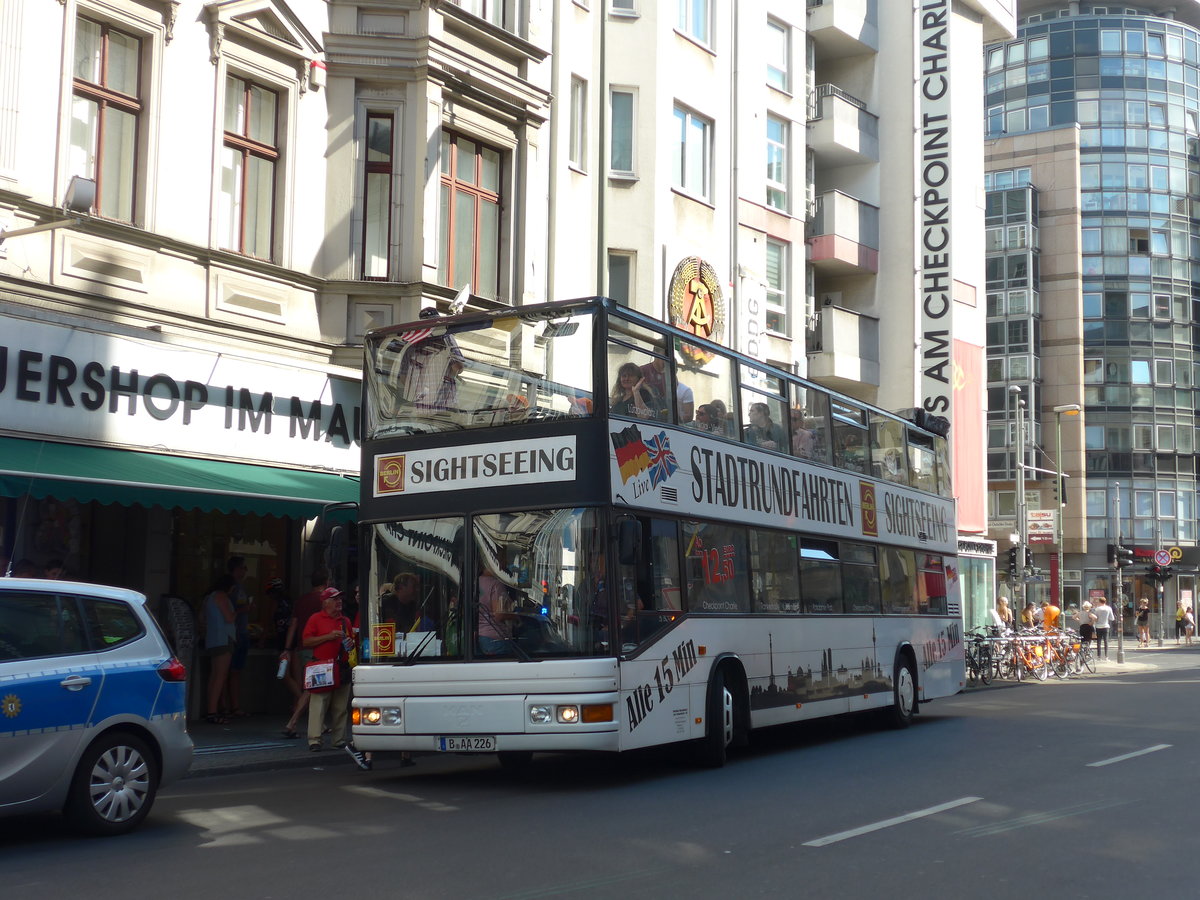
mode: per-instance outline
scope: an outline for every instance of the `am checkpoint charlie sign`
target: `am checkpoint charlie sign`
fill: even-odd
[[[948,66],[950,0],[914,0],[915,33],[919,41],[917,82],[919,93],[916,128],[920,144],[918,188],[920,298],[921,406],[928,413],[947,415],[951,413],[952,373],[953,362],[951,353],[953,280],[951,264],[950,149],[950,82]]]

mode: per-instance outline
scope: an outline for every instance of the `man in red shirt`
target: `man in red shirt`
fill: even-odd
[[[298,599],[294,607],[285,638],[283,656],[288,659],[296,683],[303,684],[303,672],[305,664],[312,659],[312,652],[303,648],[302,637],[305,626],[310,616],[321,609],[321,596],[329,586],[330,575],[327,569],[321,567],[314,570],[310,579],[312,590]],[[298,738],[297,726],[301,716],[307,708],[310,701],[310,694],[302,690],[283,731],[284,737]]]
[[[309,750],[316,751],[322,750],[322,727],[327,709],[330,714],[334,747],[341,750],[346,744],[346,728],[351,685],[346,644],[351,641],[351,625],[342,613],[342,592],[334,587],[328,587],[321,594],[322,609],[310,616],[303,630],[303,647],[312,651],[314,661],[333,661],[336,669],[341,669],[334,675],[339,685],[331,691],[310,692],[308,731]]]

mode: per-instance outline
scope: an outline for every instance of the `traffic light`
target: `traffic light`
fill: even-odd
[[[1015,579],[1018,571],[1018,548],[1014,546],[1009,549],[1008,554],[1008,572],[1011,579]]]
[[[1116,567],[1117,559],[1117,545],[1111,543],[1107,545],[1107,564],[1111,567]]]
[[[1024,554],[1024,564],[1027,569],[1032,569],[1034,566],[1034,559],[1032,550],[1026,546]]]
[[[1133,549],[1125,547],[1116,544],[1115,549],[1115,564],[1118,569],[1123,569],[1133,564]]]
[[[1161,567],[1155,564],[1156,565],[1151,565],[1146,568],[1146,575],[1153,580],[1157,580],[1161,578]]]
[[[1170,579],[1174,574],[1173,569],[1170,565],[1160,568],[1160,578],[1164,583]]]

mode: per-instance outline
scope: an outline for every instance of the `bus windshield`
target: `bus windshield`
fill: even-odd
[[[370,635],[370,662],[420,662],[444,659],[528,659],[608,654],[609,606],[605,582],[605,555],[601,514],[595,509],[569,508],[471,516],[468,539],[461,516],[373,525],[370,603],[366,604],[366,626]],[[474,578],[463,579],[464,542],[469,539],[476,563]]]
[[[485,428],[508,424],[591,416],[593,404],[592,376],[593,310],[576,307],[557,316],[547,309],[531,315],[509,310],[490,317],[472,318],[450,329],[434,317],[409,326],[372,333],[366,340],[367,438]]]

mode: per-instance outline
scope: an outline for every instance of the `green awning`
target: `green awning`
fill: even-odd
[[[326,504],[359,501],[359,479],[333,473],[291,469],[99,447],[67,444],[0,436],[0,496],[17,497],[28,494],[36,498],[52,497],[110,504],[154,506],[299,518],[315,518]]]

